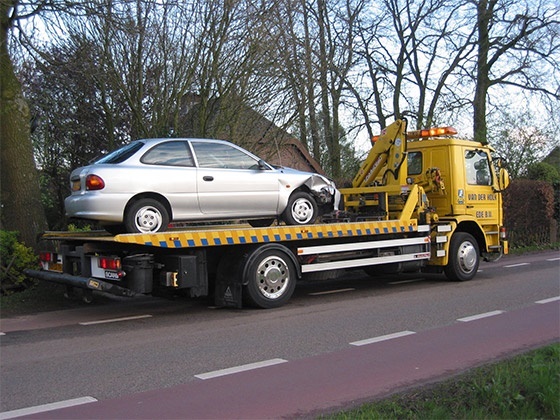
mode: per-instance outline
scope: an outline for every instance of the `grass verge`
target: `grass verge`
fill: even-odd
[[[358,408],[323,417],[329,419],[446,419],[454,418],[467,419],[560,419],[560,342],[549,346],[490,365],[475,369],[464,374],[429,387],[424,387],[394,396],[388,399],[364,405]]]

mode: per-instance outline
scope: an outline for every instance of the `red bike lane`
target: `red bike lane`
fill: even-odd
[[[473,319],[468,322],[457,321],[447,326],[405,335],[388,340],[352,347],[339,351],[203,380],[197,379],[180,386],[144,392],[114,399],[98,401],[66,408],[27,415],[26,418],[47,419],[155,419],[223,419],[238,418],[249,419],[307,417],[348,407],[367,401],[377,399],[402,390],[447,378],[474,367],[560,340],[560,302],[557,300],[516,310]]]

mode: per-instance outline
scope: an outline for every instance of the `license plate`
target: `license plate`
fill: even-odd
[[[106,270],[105,273],[105,277],[106,279],[119,280],[119,276],[117,272],[113,271],[110,271]]]

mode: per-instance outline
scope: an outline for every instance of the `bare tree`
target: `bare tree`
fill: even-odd
[[[498,86],[508,86],[515,89],[528,90],[540,93],[560,99],[560,92],[558,88],[558,75],[560,68],[558,62],[560,47],[558,36],[560,25],[557,6],[544,0],[522,2],[511,0],[471,0],[476,7],[478,33],[475,87],[475,93],[473,103],[473,127],[475,140],[487,143],[487,105],[490,88]]]
[[[2,229],[18,231],[23,242],[29,246],[36,246],[37,235],[46,228],[46,219],[40,199],[40,189],[37,172],[34,161],[32,144],[30,138],[30,116],[28,104],[23,96],[21,85],[15,74],[9,51],[8,44],[10,33],[22,20],[39,13],[46,4],[39,2],[24,12],[20,11],[18,1],[9,1],[1,0],[0,5],[0,135],[1,140],[0,155],[0,196],[1,200],[0,213],[0,225]]]

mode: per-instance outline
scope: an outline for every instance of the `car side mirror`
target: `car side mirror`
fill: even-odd
[[[268,166],[264,160],[260,159],[259,158],[258,164],[258,168],[261,170],[267,170],[268,168]]]

